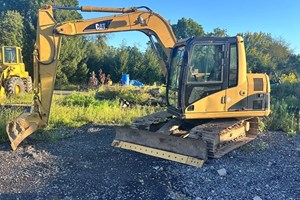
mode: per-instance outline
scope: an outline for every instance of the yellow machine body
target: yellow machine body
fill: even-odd
[[[168,59],[168,65],[160,59],[161,70],[167,80],[167,90],[168,112],[159,113],[136,120],[134,124],[138,127],[140,122],[146,122],[149,126],[144,130],[139,131],[123,128],[117,130],[116,137],[112,144],[114,146],[139,152],[199,167],[209,157],[219,157],[227,152],[252,140],[255,136],[257,129],[257,117],[269,115],[270,109],[270,88],[268,75],[262,74],[246,74],[246,60],[244,44],[242,36],[228,37],[189,38],[181,41],[177,40],[167,20],[146,7],[118,8],[104,8],[84,6],[76,9],[88,12],[103,12],[122,13],[111,16],[85,20],[80,20],[57,23],[53,16],[53,9],[72,9],[61,7],[54,7],[46,5],[38,11],[37,35],[34,54],[34,110],[30,113],[24,113],[16,119],[7,124],[7,132],[10,139],[12,148],[15,149],[25,138],[38,129],[47,127],[56,76],[62,35],[67,36],[126,31],[140,31],[150,37],[154,36],[161,45]],[[165,123],[161,124],[163,118]]]

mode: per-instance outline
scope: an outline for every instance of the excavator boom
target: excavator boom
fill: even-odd
[[[57,67],[62,36],[67,36],[115,32],[126,31],[140,31],[150,37],[154,36],[161,45],[166,55],[169,56],[170,52],[177,40],[168,22],[158,14],[145,7],[117,8],[104,8],[85,6],[78,8],[58,7],[53,7],[49,5],[44,5],[38,12],[37,34],[34,54],[34,106],[33,113],[24,113],[12,122],[9,122],[6,129],[13,149],[15,149],[25,138],[38,129],[46,127],[48,123],[52,98],[57,71]],[[84,12],[102,12],[123,13],[111,16],[85,20],[77,20],[57,23],[53,15],[53,9],[57,9],[80,10]],[[165,63],[160,59],[161,70],[166,77],[167,75],[167,69]]]

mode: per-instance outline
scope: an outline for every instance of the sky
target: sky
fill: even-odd
[[[228,35],[234,36],[239,33],[252,32],[259,32],[270,33],[275,38],[280,38],[287,42],[295,54],[300,54],[300,0],[247,0],[242,1],[234,0],[185,0],[181,1],[177,0],[94,0],[79,0],[79,6],[115,7],[120,8],[137,6],[146,6],[162,16],[167,20],[171,20],[171,24],[176,24],[178,20],[183,17],[192,19],[201,25],[205,32],[212,32],[214,28],[219,28],[227,30]],[[117,33],[109,34],[108,44],[118,47],[122,44],[129,45],[137,45],[142,50],[146,49],[146,44],[149,39],[143,33],[137,32],[121,32]],[[99,13],[92,13],[82,12],[84,19],[95,18],[104,16],[113,15],[108,13],[103,14]]]

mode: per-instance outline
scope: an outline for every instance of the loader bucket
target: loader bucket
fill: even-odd
[[[185,164],[197,167],[201,167],[207,159],[207,155],[206,144],[204,141],[193,139],[187,138],[183,138],[164,134],[141,130],[119,127],[121,128],[116,128],[116,136],[113,142],[112,141],[112,146],[134,151],[153,156],[182,163]]]
[[[6,129],[9,139],[10,140],[12,149],[15,150],[22,141],[39,128],[43,126],[44,126],[44,124],[40,117],[38,113],[31,113],[25,112],[15,119],[7,124]]]

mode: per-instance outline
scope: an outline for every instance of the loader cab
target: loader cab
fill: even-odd
[[[237,43],[238,37],[202,37],[200,38],[194,37],[178,42],[175,46],[171,54],[171,57],[169,65],[169,73],[167,87],[168,111],[175,115],[184,117],[187,111],[190,112],[194,112],[195,108],[194,104],[199,101],[215,94],[216,99],[213,99],[217,102],[210,101],[210,106],[204,105],[202,106],[203,112],[216,112],[225,111],[225,92],[227,88],[238,86],[239,77],[238,76],[239,70],[246,76],[246,70],[244,65],[241,69],[238,68],[238,47]]]
[[[4,46],[3,48],[2,46],[2,62],[7,65],[9,65],[23,63],[22,53],[21,52],[21,48],[19,47],[8,46]]]

